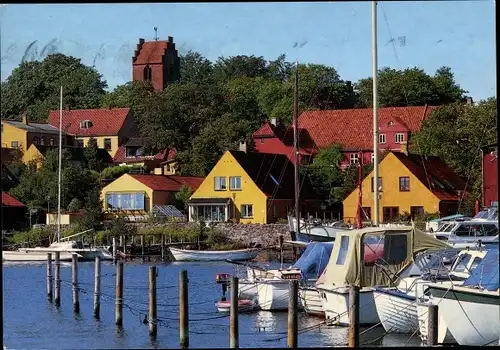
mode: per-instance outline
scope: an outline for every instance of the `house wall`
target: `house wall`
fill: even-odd
[[[153,190],[148,187],[140,182],[136,180],[128,174],[124,174],[103,188],[101,190],[101,198],[103,205],[104,211],[108,211],[106,200],[106,193],[121,193],[142,192],[146,192],[145,205],[145,211],[150,213],[153,203]]]
[[[152,203],[155,205],[165,205],[169,204],[173,196],[173,193],[168,191],[153,191],[153,198]]]
[[[198,198],[231,198],[235,206],[229,210],[230,218],[234,218],[238,220],[242,223],[267,223],[267,197],[258,187],[242,168],[233,156],[227,151],[220,159],[198,188],[191,197],[191,199]],[[253,205],[253,218],[249,219],[240,218],[240,209],[242,204],[249,204]],[[235,191],[229,189],[229,176],[241,176],[241,190]],[[226,177],[226,181],[227,189],[222,191],[215,191],[215,176],[222,176]]]
[[[492,150],[491,148],[483,153],[483,205],[486,207],[490,206],[493,201],[498,201],[498,160],[495,156],[490,153]]]
[[[108,138],[112,139],[111,140],[111,150],[107,152],[112,156],[113,158],[119,146],[118,140],[118,136],[103,136],[85,137],[75,136],[75,146],[76,144],[76,140],[83,140],[84,146],[84,147],[88,145],[89,140],[92,138],[96,139],[98,147],[99,148],[104,148],[104,140]]]
[[[382,186],[381,197],[379,200],[379,222],[383,222],[383,207],[398,207],[400,215],[404,212],[410,213],[410,207],[415,206],[423,206],[425,212],[433,213],[439,211],[439,199],[423,184],[390,152],[379,164],[379,175],[382,180]],[[358,204],[359,189],[357,187],[343,202],[344,220],[353,222],[356,216]],[[362,207],[371,207],[371,218],[374,222],[374,192],[371,191],[371,183],[373,175],[373,171],[363,180],[362,187]],[[399,177],[406,176],[410,178],[410,191],[404,192],[399,192]]]
[[[32,145],[23,153],[22,160],[26,165],[29,161],[35,160],[36,162],[36,167],[38,168],[42,166],[44,158],[43,156],[35,146],[36,145]]]
[[[401,151],[401,143],[396,142],[396,133],[403,133],[407,143],[409,135],[409,131],[407,127],[396,119],[396,120],[391,121],[395,124],[390,126],[390,122],[380,123],[379,128],[379,135],[385,135],[386,143],[379,143],[379,150],[383,151],[384,150],[388,150]]]
[[[7,147],[11,148],[11,141],[18,141],[18,146],[23,152],[30,146],[27,143],[27,133],[25,130],[19,129],[9,124],[2,121],[1,123],[2,127],[1,137],[2,147]]]
[[[64,213],[66,214],[61,214],[61,225],[68,225],[76,223],[78,219],[82,217],[82,213]],[[46,214],[46,224],[49,225],[57,225],[58,217],[57,213],[48,213],[50,214]]]

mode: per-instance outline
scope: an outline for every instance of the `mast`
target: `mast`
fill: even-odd
[[[60,94],[60,101],[59,124],[59,156],[58,179],[58,207],[57,230],[57,242],[61,241],[60,240],[61,220],[61,179],[62,157],[62,122],[63,100],[63,88],[61,85]]]
[[[294,84],[294,97],[293,106],[294,128],[294,147],[295,153],[294,157],[295,163],[294,171],[295,193],[295,213],[297,225],[296,226],[296,234],[300,234],[300,197],[299,174],[299,149],[298,110],[298,60],[296,64]]]
[[[374,184],[374,222],[375,226],[379,226],[379,184],[378,180],[379,176],[378,141],[379,136],[378,123],[378,114],[377,71],[377,20],[377,2],[372,0],[372,51],[373,97],[373,132],[374,172],[373,182]]]

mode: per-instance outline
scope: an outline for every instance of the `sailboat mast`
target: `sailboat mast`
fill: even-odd
[[[297,224],[296,227],[296,234],[300,234],[300,201],[299,170],[299,149],[298,110],[298,60],[296,64],[294,84],[294,99],[293,103],[294,133],[294,161],[295,165],[294,170],[295,198],[295,215]]]
[[[57,230],[57,242],[59,242],[61,237],[60,238],[61,230],[61,179],[62,157],[62,122],[63,100],[63,88],[61,85],[60,94],[60,100],[59,123],[59,155],[58,178],[58,207]]]
[[[377,2],[372,0],[372,51],[373,97],[373,148],[374,156],[373,161],[374,175],[373,179],[374,193],[374,212],[373,214],[375,226],[379,226],[379,170],[378,143],[379,139],[378,120],[378,97],[377,74],[378,69],[377,54]]]

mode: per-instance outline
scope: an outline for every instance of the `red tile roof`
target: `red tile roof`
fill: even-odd
[[[169,44],[168,41],[163,41],[157,40],[159,41],[144,42],[133,64],[159,64],[163,63],[162,58]]]
[[[25,205],[15,198],[7,193],[2,191],[2,206],[11,207],[25,207]]]
[[[269,122],[265,122],[258,130],[254,132],[252,136],[255,137],[275,137],[274,126]]]
[[[466,182],[451,169],[441,158],[433,156],[424,156],[412,154],[406,154],[399,152],[392,152],[429,190],[441,200],[456,201],[461,197],[463,192],[467,190]]]
[[[101,109],[63,110],[63,129],[66,133],[78,136],[116,136],[123,126],[130,110],[129,108],[115,108],[111,109],[107,108]],[[54,110],[49,112],[48,123],[58,128],[59,128],[59,110]],[[80,121],[88,120],[93,124],[89,129],[84,129],[80,128]]]
[[[356,149],[371,149],[373,145],[373,112],[372,108],[364,108],[362,109],[328,110],[307,111],[301,114],[298,121],[300,129],[306,129],[311,139],[317,148],[322,148],[329,147],[335,143],[340,144],[345,148]],[[381,108],[378,110],[379,124],[387,123],[391,120],[397,120],[408,127],[410,132],[414,132],[419,131],[423,120],[428,118],[430,112],[438,107],[424,106],[413,106],[411,107],[395,107]]]
[[[126,147],[127,146],[123,145],[118,148],[113,160],[114,163],[128,163],[139,162],[147,160],[155,160],[161,162],[168,159],[167,157],[172,150],[167,148],[151,156],[142,156],[130,157],[126,157]]]
[[[200,186],[204,179],[203,177],[196,177],[174,176],[157,175],[133,174],[127,174],[135,179],[153,190],[158,191],[167,191],[176,192],[180,190],[183,185],[188,185],[193,192]]]

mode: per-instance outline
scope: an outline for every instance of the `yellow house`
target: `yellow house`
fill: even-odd
[[[93,139],[97,144],[98,148],[104,148],[113,158],[119,147],[130,138],[139,136],[138,128],[132,115],[129,108],[103,108],[101,109],[64,110],[62,117],[63,131],[74,136],[77,147],[84,147]],[[58,128],[59,126],[59,110],[49,112],[48,123]]]
[[[22,158],[24,163],[27,163],[34,160],[37,168],[41,167],[45,159],[46,153],[50,150],[54,150],[58,151],[58,146],[53,146],[32,144],[23,154]],[[84,153],[84,148],[65,146],[67,147],[62,148],[66,151],[68,151],[71,158],[70,163],[71,163],[77,166],[82,166],[86,163],[86,159]],[[112,161],[111,157],[108,152],[101,148],[97,148],[97,157],[103,164],[107,165],[111,165]]]
[[[194,192],[189,201],[189,221],[203,220],[209,222],[221,222],[234,221],[242,223],[259,223],[263,224],[273,222],[279,218],[285,218],[293,207],[294,195],[294,169],[286,155],[257,153],[248,153],[244,151],[226,151],[205,179],[196,192]],[[301,197],[303,201],[304,211],[309,210],[314,211],[314,206],[320,207],[321,201],[312,190],[308,182],[304,181],[302,186]]]
[[[179,191],[183,185],[187,185],[194,192],[202,182],[204,178],[196,177],[169,176],[146,174],[134,174],[126,173],[101,189],[101,199],[103,203],[105,213],[119,214],[133,216],[143,216],[151,213],[154,206],[162,207],[170,204],[174,194]]]
[[[398,219],[401,214],[409,214],[412,218],[425,213],[434,213],[438,212],[443,216],[455,214],[458,208],[458,201],[466,189],[466,182],[451,170],[441,158],[417,155],[391,151],[384,156],[379,165],[379,222],[386,223]],[[374,221],[373,212],[374,193],[373,182],[373,171],[362,180],[362,209],[363,217],[369,218]],[[344,221],[355,222],[359,203],[359,188],[357,188],[343,200]]]
[[[13,120],[1,120],[1,132],[2,148],[8,148],[19,149],[23,153],[28,150],[32,144],[39,145],[59,145],[59,130],[58,128],[46,123],[37,123],[29,122],[27,116],[24,114],[21,121]],[[72,138],[63,132],[62,134],[63,140],[62,139],[63,145],[72,144]]]

